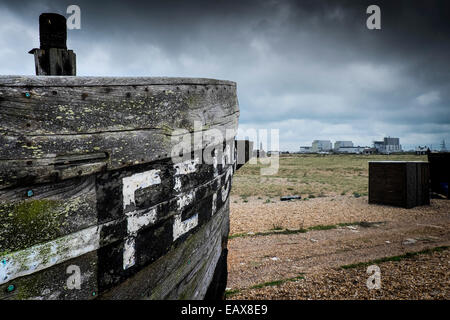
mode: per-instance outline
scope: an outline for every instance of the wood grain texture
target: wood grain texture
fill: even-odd
[[[226,279],[226,246],[229,229],[229,196],[232,177],[237,167],[235,138],[239,113],[235,82],[207,79],[159,78],[34,77],[0,76],[0,224],[4,226],[0,231],[0,299],[127,299],[202,299],[210,291],[223,291]],[[171,157],[172,149],[185,136],[193,147],[186,155],[192,158],[179,163]],[[82,285],[80,291],[67,288],[68,268],[76,265],[81,269]],[[191,132],[203,138],[202,144],[194,144]],[[214,129],[222,134],[220,141],[215,140],[211,133]],[[217,286],[211,285],[214,278],[222,282]],[[246,149],[241,158],[246,161],[249,153]],[[210,149],[212,141],[218,150]],[[208,163],[206,157],[215,160]]]
[[[76,76],[76,57],[75,53],[71,50],[50,47],[45,49],[33,49],[30,53],[34,53],[36,75],[41,76],[46,76],[50,75],[57,76]]]
[[[204,296],[213,276],[213,272],[222,251],[222,240],[228,236],[229,228],[229,199],[226,204],[215,214],[211,220],[178,246],[177,250],[172,250],[149,266],[143,269],[125,282],[104,293],[100,298],[107,299],[200,299]]]
[[[61,180],[82,175],[87,175],[104,170],[111,170],[135,164],[149,162],[168,157],[176,141],[172,137],[179,128],[191,133],[195,131],[194,122],[201,124],[203,130],[217,129],[225,136],[228,129],[233,137],[237,129],[239,112],[235,82],[204,79],[162,78],[107,78],[85,77],[9,77],[1,76],[0,81],[0,189],[10,186]],[[204,145],[195,147],[203,149],[208,141],[204,131],[199,131],[205,136]]]

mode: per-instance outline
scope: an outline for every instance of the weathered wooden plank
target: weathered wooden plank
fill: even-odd
[[[121,255],[123,248],[123,243],[110,238],[111,244],[102,247],[100,241],[99,228],[94,232],[97,236],[93,238],[71,235],[71,241],[79,241],[79,251],[70,243],[66,243],[73,251],[67,249],[58,254],[62,262],[55,264],[50,268],[45,268],[45,263],[51,263],[53,250],[44,250],[40,256],[31,255],[29,259],[23,258],[17,268],[22,268],[36,263],[31,257],[42,260],[40,264],[36,264],[34,269],[21,269],[26,276],[1,284],[0,289],[5,289],[11,285],[16,289],[9,294],[6,290],[2,290],[0,298],[53,299],[94,298],[106,290],[111,289],[115,292],[120,291],[119,295],[130,294],[127,290],[123,291],[117,286],[142,268],[126,270],[115,267],[121,264]],[[150,269],[155,270],[160,269],[155,275],[159,276],[158,281],[172,282],[172,299],[176,296],[191,298],[199,298],[205,293],[210,281],[222,247],[220,243],[228,233],[228,199],[227,202],[204,224],[195,232],[189,234],[185,241],[179,241],[165,248],[160,245],[161,240],[169,234],[170,228],[160,227],[154,229],[160,233],[150,233],[145,241],[145,251],[141,253],[140,258],[147,258],[142,267],[147,270],[148,264],[158,258],[156,262],[150,265]],[[82,287],[73,294],[73,290],[69,290],[65,284],[68,277],[67,270],[68,265],[78,265],[82,272]],[[145,294],[149,295],[160,290],[167,290],[171,287],[164,283],[159,290],[154,283],[149,286],[143,286],[133,293],[135,298]],[[180,294],[180,287],[190,287],[194,286],[198,288],[195,292]],[[126,280],[125,287],[129,286],[133,281]],[[187,281],[195,275],[198,279],[194,281]],[[81,240],[89,242],[88,246],[83,245]],[[69,254],[69,260],[63,258],[64,254]],[[155,255],[155,248],[160,250],[159,255]],[[42,249],[52,243],[41,245]],[[82,256],[75,256],[78,251]],[[94,247],[98,250],[90,252]],[[164,266],[161,269],[161,260]],[[175,292],[174,286],[178,286]],[[168,295],[169,291],[163,294]],[[108,293],[107,297],[112,298]]]
[[[21,88],[0,86],[0,113],[2,117],[1,128],[12,133],[28,135],[85,134],[91,133],[123,131],[157,128],[174,128],[191,129],[194,120],[202,121],[204,125],[214,125],[216,121],[223,121],[222,117],[231,115],[237,111],[235,88],[228,85],[219,85],[210,87],[197,85],[184,85],[106,86],[69,87],[60,87],[54,86]]]
[[[227,237],[229,229],[229,204],[228,199],[226,205],[221,208],[207,224],[203,225],[197,232],[192,234],[174,250],[172,250],[121,284],[104,293],[100,298],[105,299],[201,299],[205,294],[212,277],[211,269],[215,268],[220,255],[222,237]],[[198,278],[193,280],[193,276]]]
[[[34,54],[35,63],[36,75],[41,76],[46,76],[50,75],[59,76],[76,76],[76,57],[75,53],[71,50],[56,48],[48,48],[46,49],[34,49],[28,52]]]
[[[211,165],[194,161],[193,170],[188,174],[175,173],[182,164],[175,165],[169,158],[149,164],[137,165],[118,170],[64,180],[58,183],[31,184],[27,187],[11,188],[0,190],[0,223],[3,227],[0,231],[0,252],[12,252],[41,242],[45,242],[95,224],[111,221],[123,217],[123,180],[130,176],[139,175],[139,173],[154,170],[158,171],[160,183],[149,188],[139,188],[132,191],[133,201],[127,211],[144,210],[169,199],[174,199],[180,194],[191,192],[200,186],[213,180],[216,175],[222,175],[230,163],[224,167],[220,164],[215,168]],[[197,190],[196,198],[201,199],[200,194],[206,190],[201,188]],[[68,157],[60,158],[61,163],[65,163]],[[69,160],[78,160],[75,156]],[[93,159],[99,155],[92,155]]]
[[[22,82],[0,77],[0,80],[9,80],[17,85],[0,85],[0,188],[27,183],[39,183],[59,180],[106,170],[112,170],[133,164],[150,162],[170,156],[171,151],[178,142],[174,130],[183,129],[191,133],[202,129],[203,143],[195,148],[204,148],[209,140],[208,132],[217,129],[225,137],[227,129],[229,136],[235,136],[239,112],[235,88],[235,84],[216,80],[195,79],[196,84],[187,85],[182,83],[190,79],[177,79],[176,84],[167,85],[167,79],[147,79],[147,85],[136,85],[146,81],[138,78],[128,78],[109,79],[109,84],[98,85],[98,79],[91,78],[72,80],[62,76],[51,80],[52,86],[45,86],[34,78],[26,78]],[[19,86],[29,80],[33,84],[26,87]],[[199,130],[194,127],[195,122],[202,126]],[[102,154],[101,158],[92,158],[94,154]],[[42,82],[47,83],[48,79],[43,77]]]
[[[48,76],[29,76],[7,75],[0,75],[0,86],[6,86],[25,87],[29,86],[34,87],[44,87],[55,86],[62,87],[97,86],[120,86],[171,85],[202,85],[206,86],[225,85],[236,87],[236,82],[225,80],[221,80],[205,78],[158,77],[88,77],[84,76],[70,77]]]
[[[104,273],[100,272],[99,279],[99,291],[104,290],[124,280],[131,274],[136,272],[167,252],[173,245],[181,243],[200,226],[208,222],[218,209],[223,208],[228,198],[229,186],[231,178],[230,171],[234,168],[231,164],[227,170],[215,178],[191,190],[193,196],[190,203],[181,200],[185,195],[178,193],[169,200],[162,202],[150,208],[136,211],[136,207],[123,206],[128,210],[132,210],[133,216],[126,214],[112,221],[90,227],[58,239],[38,244],[20,251],[3,254],[0,258],[0,283],[10,282],[16,278],[46,269],[52,266],[77,257],[85,253],[98,249],[102,258],[99,267],[108,271],[113,270],[113,280]],[[130,228],[130,218],[141,216],[150,211],[157,213],[149,225],[140,225],[135,234],[126,233],[126,221]],[[198,215],[198,222],[193,229],[184,230],[181,237],[174,238],[173,234],[176,228],[174,220],[178,215],[181,221],[187,220],[194,215]],[[136,262],[125,268],[123,261],[126,254],[126,245],[130,236],[138,239],[132,252],[136,255]]]
[[[69,179],[55,184],[32,185],[26,188],[8,189],[0,190],[0,245],[0,256],[7,253],[16,251],[66,235],[97,224],[97,197],[95,187],[95,175],[86,177]]]
[[[98,259],[96,250],[81,256],[61,263],[56,265],[51,268],[16,279],[12,282],[5,283],[0,285],[0,300],[21,300],[25,299],[36,300],[86,300],[96,298],[99,292],[98,289],[97,278],[98,270],[97,265]],[[80,269],[81,285],[80,289],[74,288],[69,288],[67,284],[69,277],[75,274],[69,266],[76,266]]]
[[[229,196],[232,175],[236,169],[236,150],[234,141],[239,113],[235,82],[207,79],[155,78],[40,77],[0,77],[0,223],[7,225],[0,233],[0,276],[1,298],[63,299],[107,297],[187,298],[204,298],[213,278],[223,278],[223,260],[229,226]],[[68,267],[80,267],[83,281],[80,291],[67,288]],[[182,139],[195,148],[179,153],[192,158],[179,163],[173,163],[172,152]],[[31,221],[32,230],[25,230],[27,222]],[[221,144],[220,151],[210,147],[216,144]],[[217,139],[214,132],[223,134]],[[195,139],[199,137],[203,138],[200,144]],[[11,237],[17,231],[19,238]]]

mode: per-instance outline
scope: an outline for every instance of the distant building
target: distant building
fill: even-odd
[[[332,144],[330,140],[314,140],[312,144],[311,151],[312,152],[327,152],[332,150]]]
[[[309,146],[301,146],[300,149],[300,153],[308,153],[312,152],[311,149],[313,147]]]
[[[402,152],[401,146],[399,142],[399,138],[385,137],[383,141],[374,141],[373,146],[377,151],[378,153],[387,154],[395,152]]]
[[[363,150],[363,154],[369,155],[374,154],[378,153],[377,152],[377,149],[375,148],[366,148]]]
[[[353,147],[353,142],[351,141],[336,141],[334,145],[334,150],[336,151],[340,149],[338,148],[345,147]]]
[[[263,146],[261,141],[260,145],[260,149],[254,150],[253,153],[253,157],[261,158],[265,158],[267,155],[265,151],[263,150]]]
[[[387,153],[396,152],[402,152],[401,146],[398,138],[385,137],[384,139],[385,149]]]
[[[339,153],[346,153],[359,154],[363,153],[366,148],[367,150],[367,147],[355,146],[344,146],[334,150],[334,152]]]
[[[385,153],[384,142],[385,141],[374,141],[373,143],[373,147],[376,151],[378,153]]]
[[[418,155],[426,155],[428,150],[428,147],[426,146],[417,146],[415,149],[415,154]]]

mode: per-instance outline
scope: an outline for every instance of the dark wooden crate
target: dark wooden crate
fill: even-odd
[[[442,184],[449,184],[450,180],[450,152],[440,153],[428,153],[428,158],[430,169],[430,176],[431,190],[436,193],[443,194],[448,198],[450,198],[448,188],[443,190]]]
[[[382,161],[369,162],[369,203],[378,204],[383,204],[407,208],[411,208],[417,206],[430,204],[429,189],[429,166],[428,162],[422,162]]]

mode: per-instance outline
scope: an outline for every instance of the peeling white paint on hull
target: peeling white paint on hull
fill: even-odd
[[[181,214],[175,215],[175,219],[173,227],[173,241],[174,241],[184,234],[188,232],[192,229],[196,227],[198,224],[198,214],[195,214],[191,217],[183,221],[182,222]]]
[[[9,254],[1,258],[0,265],[0,284],[2,284],[19,277],[31,274],[57,264],[82,255],[89,252],[96,250],[100,247],[100,235],[102,226],[94,226],[43,244],[39,244],[29,248]]]

